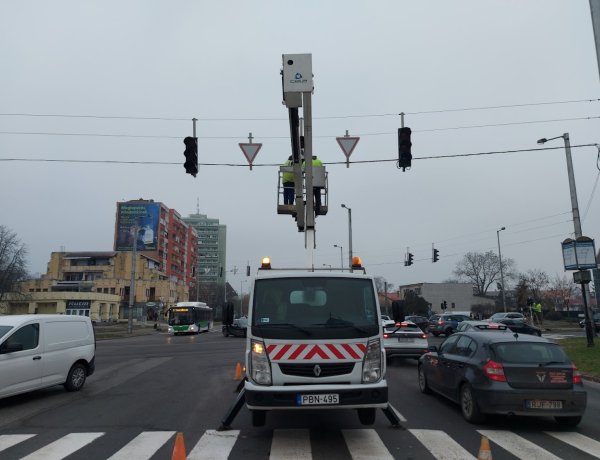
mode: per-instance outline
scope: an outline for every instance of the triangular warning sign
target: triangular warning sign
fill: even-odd
[[[361,137],[355,137],[346,136],[342,137],[336,137],[337,141],[344,153],[347,158],[349,158],[356,146],[360,138]]]
[[[239,143],[239,145],[247,159],[249,163],[251,170],[252,168],[253,161],[256,156],[262,147],[262,143]]]

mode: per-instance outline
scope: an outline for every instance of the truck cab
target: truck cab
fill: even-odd
[[[272,270],[263,263],[263,268],[253,280],[250,294],[246,354],[246,378],[244,386],[247,407],[251,412],[254,427],[264,425],[268,411],[278,410],[327,409],[357,409],[360,422],[369,426],[375,422],[376,409],[388,407],[388,391],[385,376],[385,357],[381,324],[381,314],[373,278],[358,270],[337,272],[314,269],[288,269]]]

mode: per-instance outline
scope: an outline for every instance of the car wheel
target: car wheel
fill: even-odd
[[[252,425],[255,427],[261,427],[265,425],[266,421],[266,411],[260,410],[251,410],[252,416]]]
[[[464,383],[460,390],[460,401],[461,411],[463,416],[468,422],[473,423],[478,423],[482,422],[485,418],[484,414],[481,413],[478,407],[477,402],[473,394],[471,385]]]
[[[557,416],[556,415],[555,420],[560,426],[567,427],[573,427],[577,425],[581,422],[582,418],[582,416]]]
[[[359,420],[362,425],[373,425],[375,421],[376,415],[376,409],[374,408],[366,408],[362,409],[358,409],[357,411]]]
[[[86,369],[84,365],[80,363],[75,363],[69,371],[66,382],[64,384],[66,391],[78,391],[82,388],[84,384],[86,379],[87,373]]]
[[[418,365],[418,381],[419,387],[421,392],[425,394],[431,394],[431,390],[428,384],[424,369],[422,365]]]

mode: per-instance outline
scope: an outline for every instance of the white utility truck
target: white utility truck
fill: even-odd
[[[271,269],[269,258],[265,258],[257,275],[253,280],[249,298],[246,358],[245,403],[251,412],[254,427],[264,425],[267,411],[278,410],[325,409],[356,409],[361,423],[367,425],[374,424],[377,408],[388,409],[388,389],[385,377],[385,357],[381,324],[381,313],[373,278],[366,275],[359,258],[355,257],[352,270]]]

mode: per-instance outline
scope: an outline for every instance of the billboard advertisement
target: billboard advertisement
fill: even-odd
[[[156,203],[118,203],[115,246],[115,251],[132,251],[136,224],[138,228],[137,245],[136,249],[140,251],[152,251],[157,250],[157,246],[160,210],[160,205]]]

